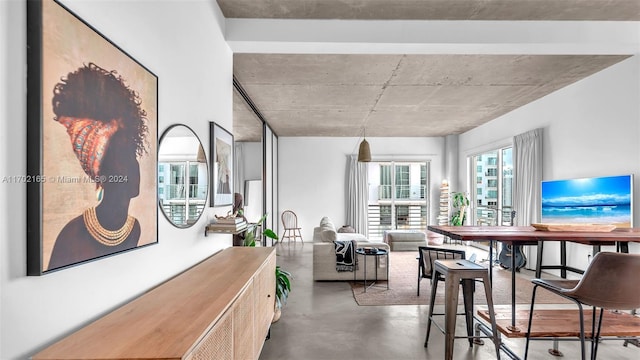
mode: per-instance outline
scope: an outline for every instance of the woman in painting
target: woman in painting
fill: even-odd
[[[90,63],[69,74],[55,86],[52,102],[55,120],[65,127],[70,139],[72,148],[84,172],[95,182],[97,205],[89,208],[68,223],[57,236],[49,264],[49,270],[136,247],[140,238],[141,230],[138,220],[128,214],[130,200],[139,195],[140,171],[137,157],[146,154],[145,139],[147,132],[146,113],[140,106],[138,95],[125,84],[121,76]]]

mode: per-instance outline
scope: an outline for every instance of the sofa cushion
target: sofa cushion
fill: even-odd
[[[356,232],[354,228],[352,226],[348,225],[345,225],[343,226],[336,231],[339,233],[354,233]]]
[[[363,235],[358,233],[337,233],[337,240],[345,241],[348,240],[355,240],[359,243],[365,242],[369,242],[367,238]]]
[[[337,232],[335,227],[331,220],[327,217],[323,217],[321,220],[320,224],[320,228],[321,240],[324,242],[332,242],[336,240],[337,236]]]

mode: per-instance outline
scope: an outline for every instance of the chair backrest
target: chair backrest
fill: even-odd
[[[422,277],[431,277],[432,275],[433,264],[435,260],[450,259],[465,259],[466,255],[464,250],[460,250],[423,246],[419,246],[419,262],[422,272]]]
[[[297,228],[297,216],[294,212],[290,210],[287,210],[282,213],[281,218],[284,228]]]
[[[640,275],[640,254],[632,254],[608,252],[599,252],[594,257],[579,282],[574,289],[563,291],[564,294],[571,296],[586,304],[609,309],[630,310],[640,308],[640,287],[636,281]]]

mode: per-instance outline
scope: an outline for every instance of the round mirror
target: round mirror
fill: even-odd
[[[187,126],[178,124],[170,127],[165,131],[160,140],[158,156],[158,193],[159,205],[166,218],[176,227],[184,228],[192,226],[199,219],[205,208],[208,190],[208,172],[206,156],[202,144],[194,132]]]

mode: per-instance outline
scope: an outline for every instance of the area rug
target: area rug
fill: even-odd
[[[420,286],[420,296],[417,296],[417,285],[418,267],[417,252],[409,251],[397,251],[389,253],[390,273],[389,290],[386,289],[387,281],[378,281],[376,286],[368,288],[365,294],[362,281],[350,282],[355,300],[360,306],[373,305],[429,305],[431,288],[429,279],[422,279]],[[494,265],[493,272],[493,288],[492,293],[494,305],[511,305],[511,271]],[[530,281],[534,272],[522,270],[516,274],[516,304],[530,304],[533,286]],[[536,296],[536,303],[555,304],[561,304],[568,303],[568,301],[547,291],[539,290]],[[474,304],[486,304],[484,288],[482,283],[477,282],[474,300]],[[435,304],[440,305],[444,304],[444,283],[439,281]],[[462,292],[460,287],[459,298],[459,303],[462,304]]]

